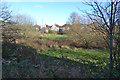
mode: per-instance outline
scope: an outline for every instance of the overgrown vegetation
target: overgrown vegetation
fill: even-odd
[[[33,26],[34,23],[29,16],[25,17],[27,16],[20,15],[16,17],[16,16],[12,18],[11,22],[15,22],[16,23],[9,24],[9,18],[8,20],[3,22],[4,24],[2,31],[3,29],[3,39],[2,44],[3,42],[2,49],[2,73],[2,77],[5,78],[112,78],[119,78],[120,73],[118,67],[119,67],[119,57],[120,59],[119,51],[120,47],[119,40],[119,34],[115,34],[114,33],[113,38],[115,41],[116,45],[114,50],[116,54],[112,54],[117,57],[112,58],[114,59],[114,63],[113,67],[117,67],[117,68],[112,70],[112,71],[109,70],[110,60],[109,62],[110,57],[109,53],[108,46],[106,47],[105,41],[103,38],[104,35],[109,35],[107,34],[102,34],[98,31],[94,30],[92,25],[94,25],[94,23],[89,24],[88,25],[84,24],[81,24],[80,16],[75,13],[70,16],[69,20],[70,20],[69,24],[71,25],[70,29],[66,33],[61,35],[55,34],[50,29],[47,34],[43,32],[41,33],[35,30]],[[111,76],[108,74],[112,73],[112,75]],[[89,19],[88,22],[89,23]]]
[[[28,46],[25,46],[17,44],[13,44],[5,43],[10,45],[8,47],[4,47],[5,49],[9,49],[9,54],[8,58],[11,58],[9,59],[3,58],[6,60],[3,65],[3,78],[6,77],[10,77],[10,78],[14,77],[18,78],[19,77],[29,78],[31,77],[35,78],[40,77],[52,77],[50,78],[59,77],[67,77],[71,78],[73,77],[84,78],[88,77],[95,78],[100,77],[102,78],[107,77],[107,73],[105,73],[108,69],[108,64],[109,56],[108,51],[94,50],[75,50],[60,48],[58,49],[52,48],[47,51],[39,52],[35,52],[37,51]],[[3,48],[3,53],[5,53],[4,50]],[[22,48],[24,50],[21,50],[21,46]],[[19,49],[18,47],[19,45]],[[64,74],[61,74],[62,73]]]
[[[62,39],[69,37],[68,35],[54,35],[50,34],[52,35],[49,34],[48,35],[44,35],[43,38],[44,39],[61,39],[64,38]]]
[[[50,34],[55,33],[51,30],[48,30],[49,35]]]

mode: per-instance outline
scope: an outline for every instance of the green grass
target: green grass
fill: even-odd
[[[88,75],[84,77],[106,77],[103,71],[105,71],[107,66],[108,69],[109,56],[109,52],[108,51],[96,50],[75,50],[60,48],[58,49],[52,48],[47,51],[43,51],[38,53],[38,52],[31,47],[26,46],[26,47],[23,45],[21,45],[23,49],[24,50],[25,50],[24,52],[20,53],[19,51],[16,51],[16,49],[11,48],[11,51],[7,50],[9,48],[5,47],[4,47],[3,51],[8,51],[10,59],[10,63],[8,64],[3,64],[2,67],[4,77],[11,77],[11,73],[13,76],[14,77],[25,77],[29,75],[31,78],[31,76],[35,77],[37,74],[37,78],[39,76],[38,72],[46,74],[45,76],[52,77],[49,74],[53,75],[60,72],[61,70],[60,71],[61,67],[63,72],[65,71],[66,77],[71,76],[73,72],[76,73],[78,71],[79,76],[82,75],[80,76]],[[17,62],[17,59],[15,61],[15,58],[18,58],[20,59],[20,62]],[[40,65],[39,67],[35,67],[32,65]],[[21,57],[19,57],[19,54],[24,55]],[[27,56],[26,53],[28,53],[29,53],[29,56]],[[43,70],[44,68],[44,72],[39,71],[42,70]],[[13,45],[16,47],[19,45]],[[74,68],[76,71],[72,71]],[[9,46],[14,46],[9,44]],[[64,58],[61,57],[63,56]],[[21,58],[24,57],[26,58]],[[68,72],[71,71],[70,73]],[[14,57],[15,56],[17,57]],[[57,73],[54,73],[55,72]]]
[[[52,70],[54,72],[57,71],[53,69],[61,68],[63,67],[65,72],[66,71],[67,71],[66,75],[72,75],[68,73],[68,72],[74,68],[74,69],[79,70],[79,68],[78,68],[79,66],[81,71],[80,71],[79,75],[84,76],[83,74],[84,74],[88,75],[85,77],[94,77],[96,78],[101,77],[105,77],[106,73],[102,72],[107,70],[106,69],[106,68],[109,61],[109,53],[108,51],[96,50],[74,50],[62,49],[64,48],[56,49],[52,48],[48,51],[39,52],[39,55],[38,53],[29,57],[24,60],[21,60],[20,64],[15,61],[11,61],[11,63],[9,64],[3,64],[3,68],[2,66],[4,77],[7,76],[5,75],[12,76],[9,74],[12,74],[17,77],[26,77],[28,74],[31,78],[31,76],[36,76],[38,73],[38,71],[44,69],[45,72],[44,73],[50,77],[49,74],[51,74],[53,76],[55,73],[51,73]],[[41,66],[38,67],[36,68],[32,65],[36,65],[36,63]],[[45,68],[41,67],[43,62],[46,62],[44,63],[44,67]],[[57,66],[56,64],[60,61],[60,62]],[[89,72],[85,73],[87,72],[85,71],[90,71],[90,74]],[[65,58],[60,58],[63,56]],[[59,73],[59,69],[58,71],[57,73]],[[62,67],[59,67],[60,66]]]
[[[71,36],[65,35],[51,35],[53,34],[49,35],[51,34],[43,36],[43,39],[61,39],[66,38]]]
[[[96,50],[75,50],[61,49],[56,49],[58,50],[54,49],[50,49],[52,50],[42,52],[39,54],[45,54],[43,55],[51,56],[59,58],[63,57],[62,56],[67,59],[75,61],[88,65],[92,67],[98,67],[96,66],[100,67],[104,67],[107,66],[109,58],[109,52],[108,51]]]

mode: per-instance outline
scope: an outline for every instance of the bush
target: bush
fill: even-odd
[[[50,34],[55,33],[51,30],[48,30],[49,35]]]

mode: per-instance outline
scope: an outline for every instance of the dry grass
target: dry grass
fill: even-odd
[[[84,54],[85,52],[85,50],[83,48],[79,47],[74,46],[76,45],[72,45],[76,42],[77,46],[79,41],[74,41],[71,39],[43,39],[43,36],[47,36],[47,34],[41,34],[38,32],[36,32],[31,26],[28,30],[29,25],[24,28],[23,26],[11,26],[12,30],[8,30],[4,32],[3,43],[3,57],[5,60],[6,61],[10,61],[10,63],[4,63],[3,66],[3,78],[26,78],[87,78],[91,77],[90,67],[89,66],[78,61],[77,61],[78,59],[74,58],[80,54],[82,55],[78,57],[85,58],[85,56],[84,56],[78,51],[83,51]],[[101,71],[98,71],[100,75],[94,74],[97,77],[105,77],[105,74],[101,73]],[[92,52],[93,51],[89,52],[88,50],[88,54],[95,53],[94,51]],[[65,52],[65,56],[63,56],[58,56]],[[93,73],[97,72],[95,71],[93,67]],[[100,53],[104,53],[102,52],[97,52]],[[66,55],[68,56],[67,58]],[[17,29],[17,33],[16,31]],[[14,35],[13,33],[14,31]],[[68,54],[66,54],[67,52]],[[65,49],[67,50],[64,50]]]

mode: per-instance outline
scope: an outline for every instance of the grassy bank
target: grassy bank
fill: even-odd
[[[49,35],[45,35],[44,34],[43,39],[61,39],[66,38],[71,36],[65,35],[57,35],[47,34]]]
[[[74,50],[61,48],[57,49],[52,48],[47,51],[38,52],[34,49],[31,47],[23,46],[22,44],[23,50],[24,52],[17,51],[16,49],[12,50],[9,51],[11,55],[8,57],[10,58],[8,62],[9,63],[3,64],[3,77],[12,77],[16,78],[20,77],[29,78],[36,78],[40,77],[47,78],[84,78],[97,78],[108,77],[107,73],[106,72],[108,68],[108,64],[109,56],[108,51],[96,50]],[[13,52],[14,54],[11,53]],[[16,46],[18,46],[17,44]]]
[[[53,49],[48,50],[50,51],[40,52],[40,54],[44,54],[45,55],[55,57],[60,58],[64,57],[63,58],[75,61],[80,62],[84,64],[88,64],[92,67],[99,66],[99,67],[103,67],[107,66],[108,63],[107,63],[109,59],[109,52],[108,51],[96,50],[72,50],[64,49],[60,48],[62,49],[57,49],[57,50],[53,48]]]

